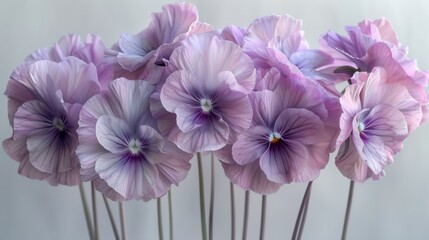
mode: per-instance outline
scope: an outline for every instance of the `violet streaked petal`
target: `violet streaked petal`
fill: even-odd
[[[359,182],[363,182],[370,177],[371,177],[372,173],[371,171],[361,158],[355,145],[352,138],[347,138],[341,146],[336,157],[335,163],[338,168],[343,175],[348,178],[355,181]]]
[[[130,159],[130,157],[126,155],[120,155],[111,153],[107,153],[100,156],[95,165],[95,171],[99,174],[100,178],[104,179],[108,185],[125,198],[135,198],[142,197],[150,192],[158,176],[158,171],[154,165],[149,163],[143,159]]]
[[[308,153],[305,147],[300,143],[294,140],[288,140],[285,142],[281,141],[277,143],[272,143],[267,151],[261,156],[260,161],[260,166],[262,170],[266,175],[269,180],[274,182],[281,183],[288,183],[292,182],[297,181],[297,176],[301,170],[302,162],[308,158]]]
[[[362,159],[375,174],[379,174],[385,167],[393,161],[392,155],[398,152],[402,147],[402,142],[408,134],[406,122],[402,113],[395,108],[386,104],[381,104],[370,110],[365,110],[357,114],[353,122],[353,140]]]
[[[232,182],[240,187],[245,190],[251,190],[260,194],[269,194],[277,192],[282,184],[276,183],[268,180],[265,174],[261,169],[258,161],[255,161],[250,164],[242,166],[235,163],[229,164],[221,162],[223,167],[226,175]]]
[[[100,117],[97,121],[95,128],[96,136],[99,143],[108,151],[112,153],[119,154],[125,154],[128,149],[128,140],[132,137],[132,132],[127,123],[123,120],[112,116],[105,115]]]
[[[261,125],[273,128],[276,120],[281,112],[283,108],[281,104],[281,99],[277,95],[272,92],[267,90],[255,92],[249,94],[249,100],[252,105],[253,113],[253,124],[257,125]]]
[[[168,77],[166,82],[162,87],[160,96],[162,104],[168,112],[175,112],[177,107],[183,104],[196,105],[200,105],[196,95],[198,89],[192,89],[199,84],[194,83],[197,79],[192,75],[184,70],[180,70],[173,73]]]
[[[253,126],[248,129],[238,136],[237,140],[232,146],[232,155],[234,159],[237,163],[241,165],[245,165],[250,163],[259,159],[265,151],[267,151],[269,143],[269,137],[271,130],[263,126]]]
[[[320,140],[318,133],[324,131],[324,127],[323,123],[318,116],[311,112],[305,109],[295,109],[285,109],[278,117],[276,121],[274,126],[274,130],[278,132],[284,140],[291,140],[296,141],[302,144],[307,145],[313,144]]]

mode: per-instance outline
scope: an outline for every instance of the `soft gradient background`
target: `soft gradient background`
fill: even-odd
[[[100,35],[108,47],[112,45],[123,32],[137,33],[148,25],[151,12],[160,11],[162,5],[171,1],[124,0],[120,1],[92,0],[16,0],[12,1],[0,0],[0,91],[4,91],[10,73],[29,54],[39,47],[49,47],[61,36],[68,33],[77,33],[84,37],[91,32]],[[429,1],[419,0],[362,0],[358,1],[328,0],[313,1],[245,0],[236,1],[230,0],[204,1],[192,0],[199,10],[201,20],[220,28],[228,24],[246,26],[257,17],[273,14],[289,14],[304,21],[303,29],[310,44],[316,48],[319,36],[329,29],[343,32],[343,25],[353,25],[366,18],[372,19],[384,16],[391,21],[402,43],[410,47],[410,57],[417,59],[422,69],[429,69],[429,30],[427,22]],[[428,141],[429,127],[427,123],[409,137],[402,152],[396,156],[395,163],[386,169],[387,175],[380,181],[356,185],[349,229],[349,239],[429,239],[429,154]],[[17,174],[18,165],[0,149],[0,239],[41,239],[45,240],[68,239],[88,239],[79,194],[78,187],[52,187],[45,182],[30,180]],[[340,239],[349,182],[338,172],[332,160],[314,185],[303,239]],[[266,240],[289,239],[306,184],[292,184],[284,187],[277,193],[268,197],[266,232]],[[184,240],[200,239],[200,230],[196,164],[193,159],[193,167],[188,177],[179,187],[173,187],[174,207],[175,239]],[[157,239],[156,201],[147,202],[133,201],[125,204],[129,239]],[[220,164],[216,163],[216,190],[214,239],[230,239],[229,205],[229,186]],[[260,195],[251,194],[249,239],[257,239],[260,220]],[[10,137],[11,131],[7,119],[7,99],[3,95],[0,99],[0,140]],[[99,209],[101,221],[101,239],[113,239],[105,209],[99,196]],[[236,187],[237,223],[237,239],[241,239],[243,192]],[[205,171],[208,178],[209,162],[206,161]],[[167,220],[167,207],[163,209],[164,219]],[[167,201],[164,197],[162,204],[166,207]],[[163,229],[169,229],[166,221]],[[115,211],[118,205],[112,204]],[[85,185],[89,194],[89,185]],[[207,177],[206,190],[209,182]]]

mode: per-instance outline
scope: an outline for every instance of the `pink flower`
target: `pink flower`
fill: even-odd
[[[180,42],[188,36],[194,33],[200,33],[209,31],[213,31],[213,28],[207,24],[202,23],[198,21],[198,15],[197,8],[193,5],[189,3],[176,3],[163,6],[162,12],[153,13],[151,22],[148,27],[136,35],[124,34],[121,36],[117,44],[113,48],[118,51],[117,56],[118,64],[127,71],[119,71],[118,76],[124,76],[133,79],[145,79],[152,83],[156,83],[160,80],[160,76],[174,49],[178,46]]]
[[[142,199],[146,201],[164,195],[170,188],[171,184],[177,184],[185,178],[190,167],[189,161],[192,156],[181,151],[173,144],[167,141],[158,133],[155,121],[152,117],[149,110],[149,97],[154,90],[154,86],[142,80],[129,80],[123,78],[112,81],[108,91],[93,97],[83,106],[80,116],[78,132],[79,136],[79,145],[77,149],[77,154],[82,168],[81,173],[84,181],[95,181],[97,189],[111,199],[117,201],[122,201],[132,199]]]
[[[164,115],[167,119],[161,119],[159,124],[172,127],[167,134],[169,139],[175,143],[181,149],[191,153],[205,151],[213,151],[218,150],[227,144],[234,142],[238,134],[250,125],[252,110],[247,95],[253,88],[255,83],[254,69],[251,59],[243,53],[239,46],[229,41],[224,40],[210,33],[191,36],[183,41],[183,45],[175,50],[171,56],[170,61],[171,66],[178,69],[169,76],[161,89],[160,98],[163,107],[169,112],[174,114],[173,118],[169,115]],[[175,118],[175,124],[170,123]]]
[[[107,87],[109,83],[113,78],[113,71],[106,62],[105,53],[106,49],[103,43],[99,37],[93,34],[88,34],[86,41],[83,43],[78,35],[70,34],[60,38],[51,48],[45,48],[39,49],[27,57],[22,65],[15,69],[11,76],[11,79],[20,79],[19,74],[22,72],[26,73],[29,69],[24,69],[34,62],[42,60],[48,60],[56,62],[60,62],[70,56],[76,57],[88,64],[92,63],[96,67],[98,78],[102,88],[103,89]]]
[[[343,111],[340,121],[341,132],[337,140],[337,144],[340,148],[336,160],[336,165],[344,176],[356,181],[362,182],[371,177],[377,179],[384,176],[384,168],[393,162],[393,156],[402,149],[404,139],[408,136],[410,130],[413,129],[420,124],[423,115],[419,102],[413,98],[408,89],[399,82],[389,82],[386,71],[381,68],[374,68],[371,73],[356,73],[352,80],[358,82],[346,88],[344,95],[340,99],[341,104]]]
[[[87,99],[99,92],[100,86],[97,77],[97,72],[94,64],[87,64],[74,57],[69,57],[58,63],[45,60],[38,61],[30,65],[27,72],[20,72],[20,79],[11,79],[5,92],[9,99],[9,115],[13,129],[13,136],[3,142],[3,147],[10,157],[20,163],[18,171],[21,175],[35,179],[45,179],[51,184],[78,185],[81,181],[79,171],[79,162],[74,151],[78,144],[76,131],[80,109]]]
[[[329,54],[319,50],[310,50],[307,42],[304,38],[301,29],[302,21],[295,19],[288,15],[278,16],[274,15],[260,18],[255,20],[248,28],[248,32],[243,40],[243,47],[245,52],[252,57],[256,68],[269,69],[274,66],[281,71],[283,75],[291,77],[295,76],[300,77],[305,76],[316,79],[328,79],[333,77],[333,74],[328,74],[323,71],[324,67],[332,63],[333,59]]]

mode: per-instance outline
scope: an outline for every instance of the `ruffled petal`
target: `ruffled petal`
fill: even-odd
[[[96,131],[96,136],[99,143],[108,151],[112,153],[119,154],[123,154],[127,151],[128,147],[128,141],[132,136],[132,132],[127,123],[121,119],[112,116],[104,115],[98,119],[95,127]]]

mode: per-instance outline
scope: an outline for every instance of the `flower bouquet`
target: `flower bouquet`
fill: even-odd
[[[264,238],[266,203],[267,195],[273,194],[286,184],[308,182],[291,239],[300,239],[303,233],[312,184],[327,164],[331,154],[336,152],[335,163],[341,173],[350,180],[350,191],[341,239],[346,239],[354,182],[364,182],[370,178],[377,180],[385,175],[385,167],[393,163],[393,156],[401,150],[405,139],[428,118],[426,87],[429,73],[419,69],[415,61],[408,58],[406,47],[400,44],[391,25],[386,19],[364,20],[356,26],[346,27],[346,36],[329,31],[321,37],[319,49],[310,48],[301,29],[302,22],[288,15],[275,15],[258,18],[246,28],[232,25],[219,29],[199,21],[196,7],[188,3],[164,5],[161,12],[153,13],[151,23],[138,34],[123,34],[111,48],[106,47],[98,36],[90,33],[84,42],[79,36],[71,34],[63,37],[50,48],[39,49],[30,55],[11,74],[5,93],[8,98],[8,117],[14,134],[3,142],[4,151],[19,164],[18,173],[32,179],[46,180],[51,185],[79,186],[90,239],[99,239],[96,199],[97,191],[102,194],[110,219],[115,239],[126,239],[123,202],[131,200],[151,201],[157,199],[159,238],[163,239],[160,198],[168,194],[170,215],[172,215],[170,187],[185,179],[191,167],[190,160],[196,155],[199,175],[201,239],[213,239],[214,176],[212,171],[209,216],[206,216],[203,162],[219,161],[230,183],[231,221],[231,239],[236,239],[234,186],[245,190],[244,213],[242,238],[247,239],[249,193],[253,192],[262,196],[260,239]],[[121,235],[109,205],[110,200],[120,203]],[[91,182],[92,217],[86,199],[83,182]],[[170,217],[170,240],[174,236]]]

